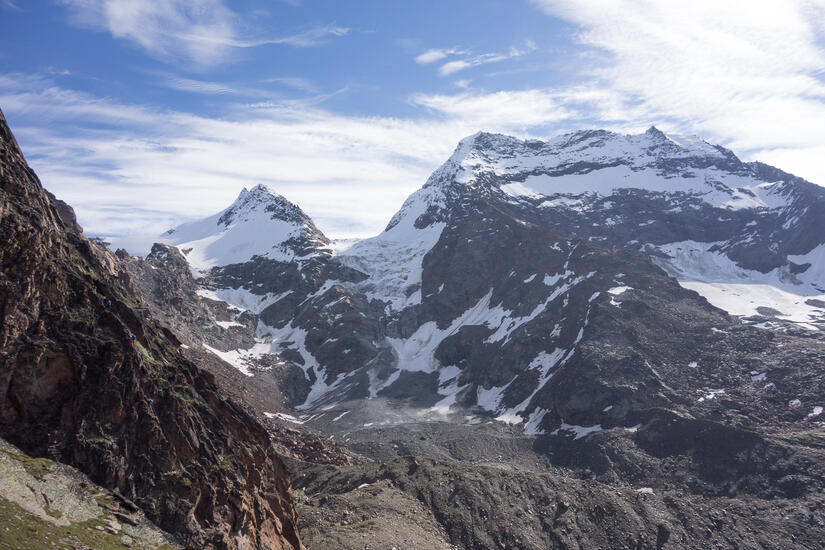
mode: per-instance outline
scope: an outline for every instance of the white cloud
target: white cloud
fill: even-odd
[[[299,33],[280,37],[264,39],[241,39],[237,28],[241,22],[240,17],[225,5],[223,0],[54,0],[70,9],[72,22],[80,26],[109,32],[113,37],[133,42],[152,56],[165,61],[194,63],[204,67],[227,61],[233,49],[275,44],[283,44],[299,47],[317,46],[330,38],[346,35],[349,30],[333,25],[315,27]]]
[[[464,52],[455,48],[449,49],[431,49],[424,52],[415,57],[415,61],[420,64],[430,64],[442,60],[451,55],[463,54]]]
[[[205,81],[175,76],[171,76],[164,80],[164,86],[172,89],[200,94],[211,95],[250,95],[247,91],[239,89],[237,86],[215,82]]]
[[[452,74],[473,66],[473,63],[469,60],[457,60],[446,63],[440,67],[439,72],[442,76],[444,76]],[[500,60],[505,58],[499,58],[494,60]],[[479,60],[478,56],[475,60]]]
[[[88,234],[111,234],[159,233],[184,220],[209,215],[227,206],[242,188],[263,182],[302,206],[330,236],[369,235],[379,232],[408,195],[422,185],[432,171],[448,157],[460,139],[481,129],[528,135],[529,130],[554,125],[548,134],[570,127],[591,99],[544,91],[500,92],[491,94],[415,95],[410,103],[428,111],[431,115],[414,119],[336,115],[305,102],[234,104],[218,119],[176,111],[126,104],[59,87],[48,77],[20,74],[0,75],[0,102],[30,162],[47,188],[74,206]]]
[[[307,79],[299,77],[275,77],[273,78],[265,79],[265,82],[277,83],[295,89],[307,92],[314,93],[318,92],[317,86]]]
[[[470,55],[469,51],[456,48],[442,49],[430,49],[420,54],[414,58],[417,63],[422,64],[431,64],[445,59],[452,56],[466,56],[465,58],[449,61],[440,66],[438,71],[440,75],[445,76],[476,66],[485,64],[498,62],[522,56],[535,51],[536,47],[532,41],[527,40],[523,48],[512,47],[508,53],[488,53],[476,55]]]
[[[646,0],[532,0],[547,13],[580,25],[579,41],[601,56],[589,55],[584,76],[593,86],[610,91],[623,99],[613,107],[618,111],[629,109],[650,121],[668,120],[675,129],[697,133],[725,143],[739,152],[773,162],[790,159],[792,164],[779,166],[825,185],[825,168],[819,159],[825,158],[825,107],[825,48],[821,37],[825,26],[825,0],[754,0],[747,2],[721,2],[709,0],[661,2]]]
[[[233,39],[205,34],[185,36],[186,38],[210,43],[242,48],[257,47],[265,45],[284,44],[296,47],[311,47],[323,44],[330,38],[346,36],[349,32],[348,28],[341,27],[334,25],[326,25],[309,29],[300,33],[269,39],[247,40]]]
[[[70,9],[73,22],[81,26],[107,31],[114,37],[131,41],[153,56],[163,59],[187,60],[202,65],[207,65],[225,60],[228,54],[225,42],[233,39],[235,34],[234,26],[236,15],[219,0],[155,0],[148,2],[141,0],[57,0]],[[213,41],[200,40],[198,36],[213,36]]]
[[[59,87],[44,77],[17,74],[0,76],[0,101],[28,159],[46,187],[74,206],[88,234],[158,233],[184,220],[209,215],[227,206],[242,188],[265,182],[312,214],[321,228],[333,235],[367,235],[379,232],[409,193],[421,186],[432,170],[450,154],[458,140],[475,130],[454,122],[341,116],[302,104],[237,105],[228,109],[222,118],[208,118],[187,113],[122,103]]]
[[[268,98],[282,95],[266,87],[238,83],[231,83],[193,79],[166,73],[155,73],[159,78],[160,84],[166,88],[203,95],[236,96],[250,98]],[[259,84],[276,84],[275,88],[295,90],[315,95],[292,101],[308,103],[317,103],[319,98],[323,99],[329,96],[318,96],[319,90],[313,83],[306,79],[294,77],[274,77],[261,80]]]
[[[412,96],[410,100],[412,104],[430,109],[453,120],[460,121],[463,126],[481,129],[514,132],[526,134],[529,129],[556,124],[563,121],[581,119],[583,113],[575,108],[572,96],[565,94],[544,90],[527,90],[525,91],[502,91],[491,93],[477,93],[467,92],[451,95],[435,95],[417,94]]]
[[[523,48],[511,48],[509,52],[505,53],[487,53],[448,62],[442,65],[439,69],[439,74],[445,76],[476,66],[485,64],[498,62],[522,56],[535,51],[536,48],[533,42],[528,40]],[[432,50],[421,55],[433,52]],[[438,59],[432,59],[433,62]]]

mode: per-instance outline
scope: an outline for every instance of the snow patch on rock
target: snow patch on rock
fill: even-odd
[[[825,301],[825,295],[820,288],[825,278],[817,278],[825,273],[825,247],[820,246],[805,255],[789,256],[789,260],[799,264],[811,263],[812,267],[800,274],[795,275],[783,268],[778,268],[766,273],[741,268],[721,251],[722,242],[710,242],[682,241],[658,246],[657,250],[666,254],[665,258],[654,256],[653,261],[678,280],[681,286],[697,292],[706,298],[711,304],[734,315],[748,317],[770,312],[778,319],[796,323],[805,328],[816,330],[819,325],[825,326],[825,307],[818,305]]]

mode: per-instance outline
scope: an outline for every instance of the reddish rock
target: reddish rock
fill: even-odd
[[[0,434],[34,456],[46,456],[78,467],[99,484],[118,491],[136,503],[157,525],[173,534],[188,548],[267,549],[301,549],[288,470],[273,449],[267,429],[218,391],[214,378],[181,355],[178,339],[138,309],[138,299],[115,278],[116,259],[102,246],[83,237],[69,207],[54,200],[42,187],[24,158],[0,112]]]

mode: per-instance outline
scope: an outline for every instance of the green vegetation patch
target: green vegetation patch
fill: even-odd
[[[65,526],[54,525],[28,513],[18,505],[0,496],[0,550],[50,550],[59,549],[72,550],[78,547],[89,547],[98,550],[117,550],[133,548],[164,550],[173,550],[173,546],[165,545],[159,546],[147,545],[133,539],[125,538],[122,533],[115,534],[106,530],[106,524],[98,518]]]
[[[0,449],[0,452],[21,463],[28,474],[41,481],[44,479],[45,475],[49,473],[53,465],[53,461],[45,458],[32,458],[26,455],[14,453],[6,450]]]
[[[364,521],[346,526],[348,528],[359,532],[368,531],[372,529],[376,526],[376,519],[369,519]]]

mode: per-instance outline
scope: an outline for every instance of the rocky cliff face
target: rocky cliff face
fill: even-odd
[[[266,430],[218,391],[214,379],[182,356],[178,339],[138,310],[138,301],[117,278],[117,259],[102,247],[86,239],[71,220],[69,210],[48,196],[25,161],[9,129],[0,114],[0,360],[0,435],[34,456],[45,456],[77,467],[96,482],[135,501],[151,520],[191,548],[300,548],[288,471],[273,450]]]

